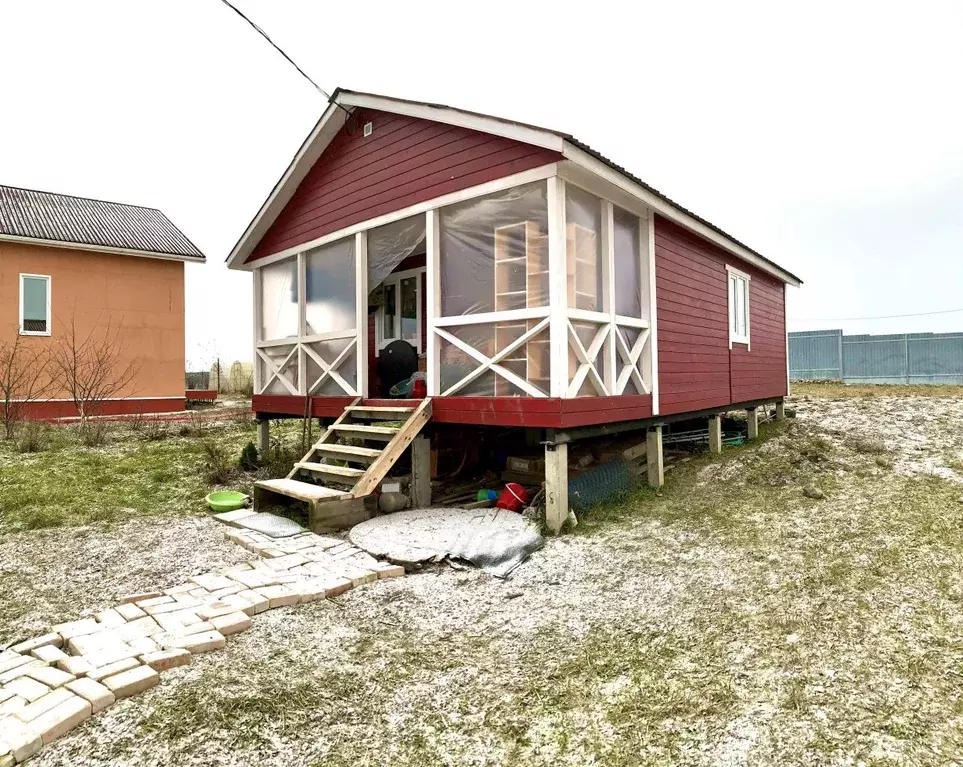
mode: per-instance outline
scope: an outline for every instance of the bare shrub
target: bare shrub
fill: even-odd
[[[87,447],[98,447],[108,444],[112,435],[112,426],[109,422],[97,419],[85,422],[81,422],[79,426],[80,438],[83,445]]]
[[[96,325],[86,336],[78,332],[75,313],[63,327],[58,343],[52,350],[50,361],[51,375],[60,388],[70,396],[80,418],[83,431],[87,431],[91,417],[101,413],[104,403],[125,391],[133,384],[141,368],[141,361],[137,359],[126,359],[123,328],[114,326],[110,320],[103,326]]]
[[[233,477],[235,468],[227,451],[224,447],[214,440],[206,440],[202,443],[203,451],[203,465],[207,481],[212,485],[223,485],[229,482]]]
[[[156,418],[146,420],[142,433],[142,438],[147,441],[158,441],[166,439],[170,436],[170,432],[167,423]]]
[[[5,439],[12,439],[17,426],[29,412],[32,404],[46,395],[49,389],[48,371],[50,360],[45,347],[32,348],[24,343],[24,337],[20,334],[19,328],[12,341],[0,343],[0,406]]]
[[[16,446],[18,451],[22,453],[34,453],[46,451],[50,446],[51,427],[48,423],[41,421],[27,421],[20,425],[16,432]]]

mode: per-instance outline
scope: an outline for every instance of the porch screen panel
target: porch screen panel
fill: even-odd
[[[613,213],[615,309],[615,315],[637,318],[642,318],[642,300],[640,222],[639,218],[615,206]]]
[[[609,308],[604,306],[603,287],[602,236],[602,200],[572,185],[566,185],[566,255],[568,307],[586,311],[601,312]]]
[[[547,193],[545,183],[534,183],[465,202],[442,209],[440,215],[440,264],[441,314],[445,317],[548,306],[548,272]]]
[[[263,267],[259,270],[261,285],[260,339],[266,341],[293,338],[298,335],[298,299],[297,276],[297,257]]]
[[[440,369],[441,393],[469,396],[547,396],[550,386],[550,354],[548,325],[537,320],[466,325],[447,329],[454,341],[442,340],[440,354]],[[465,346],[479,352],[485,361],[468,351]]]
[[[309,251],[305,254],[305,334],[309,336],[354,329],[356,324],[356,276],[355,241],[352,236]]]
[[[550,385],[548,221],[547,182],[535,182],[449,206],[439,211],[438,281],[440,289],[440,317],[429,319],[431,332],[439,345],[438,392],[445,396],[548,396]]]
[[[425,253],[426,234],[424,215],[418,215],[372,229],[367,233],[368,265],[368,290],[373,291],[409,256]]]

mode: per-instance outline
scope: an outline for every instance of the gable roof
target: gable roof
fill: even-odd
[[[435,103],[413,101],[337,88],[332,95],[327,108],[227,258],[229,267],[240,267],[289,201],[300,184],[345,122],[351,108],[365,108],[422,118],[490,133],[559,152],[568,160],[598,175],[646,203],[655,211],[719,245],[740,258],[785,282],[798,287],[802,281],[798,277],[730,235],[717,226],[686,209],[623,168],[567,133]]]
[[[204,255],[160,210],[133,205],[0,185],[0,239],[121,254],[201,262],[205,261]]]

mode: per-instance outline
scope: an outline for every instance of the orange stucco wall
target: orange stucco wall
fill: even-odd
[[[49,275],[51,279],[52,336],[24,336],[22,340],[32,346],[54,346],[63,335],[65,325],[75,316],[78,338],[85,338],[90,331],[103,327],[121,328],[125,358],[138,360],[140,367],[136,380],[120,397],[184,397],[185,387],[184,263],[179,261],[103,254],[86,251],[20,244],[0,241],[0,342],[12,340],[17,332],[19,320],[19,277],[21,273]],[[50,397],[64,397],[62,393],[51,393]]]

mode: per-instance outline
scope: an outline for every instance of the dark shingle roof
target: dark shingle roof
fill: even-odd
[[[3,235],[124,250],[131,250],[201,261],[205,260],[204,254],[158,209],[0,185],[0,239]]]

